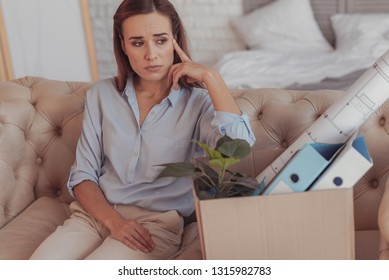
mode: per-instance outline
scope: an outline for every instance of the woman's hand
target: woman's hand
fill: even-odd
[[[86,180],[74,187],[74,192],[79,202],[86,212],[87,212],[103,224],[108,228],[113,238],[123,243],[133,250],[140,250],[146,253],[151,252],[155,247],[155,245],[148,230],[135,221],[125,219],[108,203],[103,193],[96,183]]]
[[[141,250],[142,252],[149,253],[155,248],[155,244],[152,239],[149,231],[145,228],[135,221],[131,220],[127,220],[121,217],[122,216],[117,216],[110,224],[109,229],[113,238],[123,243],[133,250]]]
[[[173,38],[173,45],[175,50],[182,61],[181,63],[174,64],[171,68],[168,75],[168,83],[172,84],[172,88],[176,90],[179,88],[179,79],[185,75],[188,83],[200,82],[205,86],[212,101],[215,111],[221,111],[228,112],[239,115],[242,113],[240,109],[231,95],[229,90],[224,81],[218,72],[204,65],[192,62],[190,59]]]
[[[180,58],[182,62],[173,65],[170,70],[168,75],[169,79],[168,81],[172,86],[173,89],[177,90],[179,86],[178,85],[179,79],[185,75],[188,83],[192,83],[196,82],[205,83],[207,75],[212,75],[212,70],[207,67],[203,65],[192,62],[191,60],[179,46],[173,38],[173,45],[175,50]]]

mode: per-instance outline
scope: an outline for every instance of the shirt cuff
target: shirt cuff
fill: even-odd
[[[70,194],[73,198],[76,198],[73,190],[75,186],[79,184],[84,181],[91,181],[96,183],[97,185],[98,183],[95,177],[85,172],[79,171],[81,172],[74,172],[72,171],[69,177],[69,179],[67,183],[67,187]]]
[[[233,138],[240,138],[244,139],[252,146],[256,140],[253,132],[251,128],[248,116],[245,112],[241,111],[241,115],[237,115],[232,113],[219,111],[214,111],[214,118],[212,122],[212,125],[218,126],[221,134],[223,135],[227,134],[229,136]]]

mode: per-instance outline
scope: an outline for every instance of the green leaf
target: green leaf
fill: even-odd
[[[219,150],[217,149],[224,144],[226,142],[232,142],[233,140],[232,138],[227,135],[223,135],[225,136],[220,137],[217,142],[215,150]]]
[[[257,189],[260,188],[260,185],[256,178],[248,177],[237,177],[236,180],[232,181],[234,182],[234,184],[242,186],[253,189]]]
[[[194,179],[194,186],[197,194],[200,194],[200,192],[208,193],[210,196],[211,197],[215,197],[218,191],[216,185],[211,185],[206,181],[209,179],[203,176],[199,176]]]
[[[251,148],[247,141],[240,139],[233,139],[235,140],[229,142],[225,142],[219,147],[217,149],[220,153],[228,157],[232,157],[242,159],[246,158],[250,153],[251,152]]]
[[[220,158],[222,159],[218,159],[210,160],[209,163],[212,167],[218,168],[224,170],[237,163],[240,162],[240,159],[236,158]]]
[[[177,177],[194,176],[198,171],[194,164],[190,163],[182,162],[180,162],[176,163],[171,163],[160,165],[165,167],[161,172],[158,177],[158,178],[167,177]]]
[[[222,158],[222,154],[220,152],[213,149],[207,145],[197,141],[194,141],[205,151],[206,151],[210,159],[217,159]]]
[[[212,179],[216,179],[213,181],[217,182],[218,178],[218,173],[204,162],[203,161],[199,159],[195,159],[198,169],[199,168],[205,173]]]

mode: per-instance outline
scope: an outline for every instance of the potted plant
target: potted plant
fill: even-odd
[[[215,148],[213,149],[206,144],[195,141],[207,154],[208,158],[195,159],[191,162],[180,162],[163,164],[165,167],[158,177],[174,177],[191,176],[194,181],[194,187],[199,199],[207,199],[255,195],[259,195],[265,186],[259,183],[256,179],[240,172],[232,171],[229,168],[238,163],[250,154],[251,148],[247,141],[240,139],[233,139],[228,136],[223,136],[218,140]]]
[[[165,168],[159,176],[192,176],[194,180],[193,189],[195,194],[194,201],[202,254],[204,259],[229,260],[235,259],[239,260],[278,259],[348,259],[353,258],[354,250],[354,237],[352,188],[333,191],[323,191],[269,195],[261,195],[264,191],[264,182],[258,183],[256,179],[237,172],[231,171],[232,167],[250,154],[251,149],[248,143],[239,139],[234,139],[224,136],[217,143],[214,149],[201,143],[195,142],[208,153],[208,158],[196,159],[191,163],[185,162],[164,164]]]

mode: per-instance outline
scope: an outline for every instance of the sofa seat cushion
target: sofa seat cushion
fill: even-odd
[[[70,216],[69,205],[58,200],[46,197],[41,197],[33,203],[12,221],[0,230],[0,259],[7,260],[20,260],[29,259],[32,254],[39,245],[47,237]],[[172,257],[175,259],[201,259],[202,257],[198,233],[197,222],[187,225],[184,231],[181,248],[178,253]]]
[[[0,259],[17,260],[22,259],[28,259],[43,240],[50,234],[69,217],[70,213],[68,204],[63,203],[58,200],[46,197],[42,197],[35,201],[12,221],[0,230]]]

